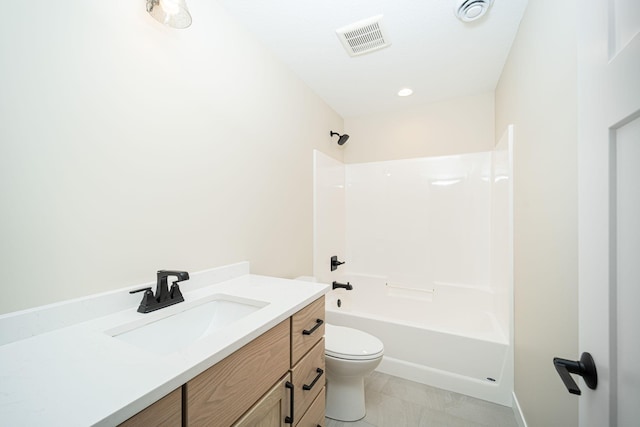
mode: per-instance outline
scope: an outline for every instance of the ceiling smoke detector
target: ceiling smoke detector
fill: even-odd
[[[350,24],[335,31],[347,52],[351,56],[357,56],[378,50],[391,45],[382,22],[383,15],[379,15]]]
[[[466,22],[474,21],[480,18],[488,11],[494,0],[456,0],[454,10],[456,15],[461,21]]]

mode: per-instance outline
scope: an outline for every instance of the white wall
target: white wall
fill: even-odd
[[[0,300],[0,313],[154,280],[156,269],[171,268],[194,271],[244,260],[251,261],[253,272],[286,277],[312,273],[312,149],[317,148],[342,160],[342,152],[328,136],[329,129],[341,131],[344,121],[226,14],[217,1],[189,0],[194,25],[186,30],[170,30],[148,17],[143,2],[75,0],[64,2],[4,2],[2,11],[6,18],[0,28],[0,212],[0,263],[5,289],[11,291]]]
[[[576,426],[578,422],[578,400],[566,391],[552,364],[553,356],[578,358],[577,289],[578,276],[577,259],[577,122],[576,45],[576,1],[530,0],[496,91],[496,134],[501,135],[509,124],[515,124],[514,172],[515,342],[515,392],[529,427],[546,426]]]
[[[361,117],[345,119],[345,130],[351,137],[345,146],[344,159],[346,163],[355,163],[458,154],[492,150],[495,144],[494,124],[494,93],[490,92],[471,96],[456,98],[390,113],[369,115]]]

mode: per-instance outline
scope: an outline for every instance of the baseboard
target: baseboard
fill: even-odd
[[[519,427],[527,427],[527,424],[523,414],[517,398],[515,392],[513,392],[512,395],[512,407],[515,417],[517,423]]]

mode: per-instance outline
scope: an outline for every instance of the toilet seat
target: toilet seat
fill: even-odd
[[[382,342],[377,338],[365,332],[356,329],[326,324],[325,327],[325,355],[341,359],[352,360],[370,360],[378,358],[382,356],[384,352],[384,347]]]

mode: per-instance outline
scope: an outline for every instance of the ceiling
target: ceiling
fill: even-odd
[[[347,118],[402,109],[454,97],[493,91],[497,83],[526,6],[527,0],[495,0],[487,15],[471,23],[463,23],[454,16],[454,0],[222,0],[226,10],[252,32],[340,115]],[[335,29],[381,14],[391,46],[363,55],[352,57],[347,54],[336,34]],[[396,92],[405,87],[414,89],[413,96],[398,97]]]

